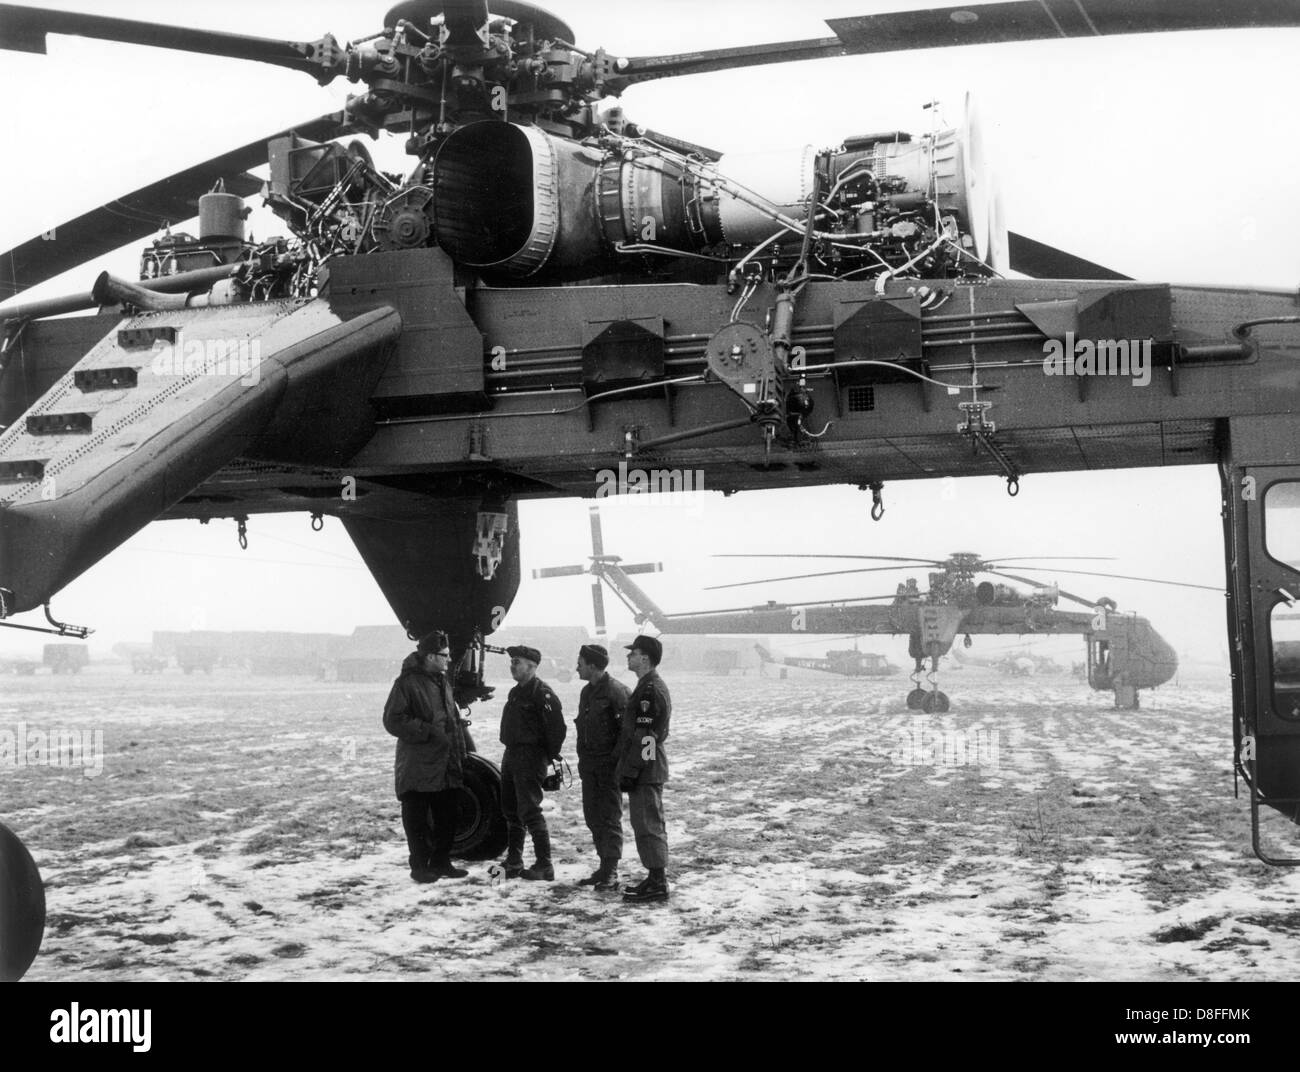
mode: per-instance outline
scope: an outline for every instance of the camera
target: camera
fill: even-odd
[[[551,763],[551,772],[542,779],[542,786],[545,791],[557,791],[565,787],[565,766],[562,761]]]

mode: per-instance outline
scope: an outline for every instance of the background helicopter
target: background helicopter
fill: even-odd
[[[811,574],[786,575],[712,586],[713,590],[864,573],[912,570],[921,564],[935,567],[923,592],[914,576],[899,583],[893,595],[866,597],[846,596],[833,601],[778,603],[697,613],[666,613],[630,576],[660,571],[660,564],[623,565],[620,556],[606,554],[598,507],[590,509],[592,552],[589,564],[535,569],[534,579],[592,574],[592,598],[597,633],[606,632],[602,582],[632,611],[639,626],[648,623],[663,634],[758,634],[805,633],[906,634],[914,667],[907,707],[931,713],[949,711],[950,700],[937,684],[940,661],[960,635],[968,648],[974,635],[1081,634],[1086,639],[1089,686],[1114,693],[1116,706],[1139,707],[1139,690],[1158,686],[1172,679],[1179,664],[1174,650],[1143,617],[1118,613],[1115,601],[1106,597],[1090,600],[1008,569],[1059,572],[1114,579],[1114,574],[1021,565],[1025,559],[986,559],[966,551],[941,560],[869,555],[788,554],[784,555],[725,555],[721,557],[893,561],[894,565],[850,568]],[[1123,577],[1178,587],[1219,591],[1207,585]],[[1061,598],[1088,608],[1087,613],[1056,610]],[[1029,592],[1005,584],[1006,579],[1031,586]],[[870,606],[872,600],[889,600],[888,605]]]
[[[850,649],[830,649],[822,656],[791,655],[781,653],[773,654],[765,645],[755,644],[755,648],[764,665],[790,666],[853,677],[867,677],[874,678],[891,676],[899,672],[899,668],[881,654],[861,651],[857,645],[857,637],[853,637],[854,647]]]
[[[481,539],[489,544],[501,534],[500,528],[485,534],[477,531],[480,514],[504,515],[508,526],[512,520],[511,506],[482,496],[471,508],[460,499],[458,508],[444,511],[447,522],[440,531],[426,531],[397,547],[388,541],[380,550],[375,539],[368,540],[363,533],[358,539],[359,544],[369,544],[369,553],[365,555],[374,565],[378,577],[401,619],[416,626],[423,616],[427,618],[437,606],[448,606],[447,593],[427,571],[415,568],[414,558],[430,546],[455,548],[433,566],[433,572],[442,577],[459,573],[472,586],[475,582],[465,562],[467,544],[472,546]],[[493,457],[471,443],[467,457],[456,458],[446,454],[423,460],[415,465],[445,466],[449,474],[446,484],[420,482],[418,472],[385,473],[383,465],[369,467],[369,484],[365,489],[370,495],[370,525],[362,508],[355,508],[350,523],[354,537],[369,527],[372,533],[380,521],[386,535],[392,535],[394,517],[403,517],[402,506],[413,507],[411,493],[430,492],[446,494],[449,487],[459,493],[468,484],[481,492],[485,465],[491,472],[491,481],[504,479],[507,490],[527,494],[551,494],[567,491],[571,493],[581,486],[589,488],[590,466],[583,470],[584,485],[578,484],[577,477],[551,472],[531,461],[523,466],[528,478],[515,480],[503,478],[502,471],[511,477],[511,466],[501,464],[500,452],[503,445],[510,449],[509,421],[493,422],[497,466],[492,468]],[[307,512],[327,501],[337,510],[338,504],[322,493],[338,470],[329,470],[326,475],[303,471],[301,465],[292,474],[292,480],[286,478],[284,469],[274,472],[246,468],[215,482],[200,499],[201,507],[193,500],[188,507],[182,507],[172,516],[180,516],[190,511],[189,516],[236,516],[243,511],[251,513],[266,509],[301,509]],[[468,602],[473,604],[473,620],[459,623],[459,635],[468,636],[474,632],[474,627],[487,628],[498,618],[497,609],[504,611],[511,600],[501,598],[502,591],[514,592],[507,567],[497,591],[487,590],[482,597]],[[782,480],[790,484],[835,478],[833,474],[814,475],[795,466],[782,471],[770,468],[747,478],[756,486],[768,486]],[[737,435],[733,440],[742,446],[733,456],[733,465],[721,471],[724,485],[735,485],[741,465],[763,464],[769,454],[764,450],[751,451]],[[1188,454],[1174,460],[1188,461],[1212,459],[1215,448],[1212,439],[1198,431],[1190,431],[1184,446],[1171,445],[1170,450],[1187,450]],[[1109,457],[1114,464],[1152,458],[1150,441],[1143,443],[1131,434],[1123,437],[1124,447]],[[82,544],[63,566],[63,574],[76,571],[105,550],[107,546],[91,547]],[[1052,467],[1062,464],[1057,444],[1050,450],[1044,448],[1034,463],[1036,467]],[[97,538],[109,543],[108,535],[118,538],[131,526],[110,524],[100,527]],[[337,461],[336,454],[347,453],[346,437],[336,434],[327,446],[332,461]],[[940,457],[937,463],[911,471],[910,475],[940,472],[949,462],[948,457]],[[398,231],[419,226],[410,213],[414,206],[406,204],[397,206],[406,212],[404,225],[396,227]],[[513,537],[506,537],[501,547],[502,560],[508,563],[517,550],[510,545]],[[714,324],[724,320],[732,306],[730,302],[714,311]],[[383,324],[376,322],[374,346],[383,345],[386,330]],[[42,328],[29,328],[25,345],[39,341]],[[337,434],[339,424],[346,425],[349,414],[331,413]],[[148,490],[160,501],[167,496],[166,487],[154,486]],[[986,460],[982,463],[971,463],[974,469],[961,471],[989,471]],[[1103,465],[1106,461],[1100,457],[1087,460],[1084,464]],[[491,296],[485,291],[478,291],[479,300],[486,303]],[[385,435],[400,437],[395,424]],[[411,594],[417,590],[421,597],[412,605]],[[511,314],[521,312],[523,305],[510,307]],[[350,389],[345,385],[339,395],[347,397]],[[688,420],[698,419],[698,413],[687,413]],[[467,605],[465,600],[450,600],[458,606]],[[354,164],[329,155],[350,168]],[[1225,326],[1231,327],[1231,317],[1225,314]],[[11,553],[6,556],[12,564],[18,556]],[[396,223],[391,219],[388,224],[390,235]],[[364,364],[364,360],[356,356],[354,365]],[[36,541],[28,536],[27,545],[34,546]],[[610,429],[606,426],[601,433],[607,437]],[[519,433],[521,439],[536,433]],[[184,475],[173,470],[173,479]],[[972,240],[979,242],[978,234],[971,234]],[[701,137],[697,144],[706,145],[707,141]],[[858,467],[865,467],[868,463],[863,459]],[[402,520],[409,520],[412,515],[408,512]],[[589,424],[586,431],[589,436],[593,430]],[[754,430],[747,427],[745,435]],[[50,576],[60,573],[56,568]],[[395,422],[408,418],[396,417]],[[25,456],[18,461],[31,460]],[[353,162],[360,154],[353,154]],[[508,531],[517,531],[517,525]]]

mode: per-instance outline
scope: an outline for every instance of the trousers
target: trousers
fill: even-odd
[[[449,789],[430,793],[408,791],[400,797],[403,827],[407,839],[410,866],[413,870],[426,868],[431,864],[448,864],[459,818],[458,789]]]
[[[525,831],[531,834],[536,846],[538,837],[548,838],[549,833],[541,805],[544,797],[542,784],[548,760],[542,748],[529,745],[507,747],[502,763],[502,780],[501,805],[507,824],[508,846],[508,861],[516,862],[524,844]]]
[[[591,833],[597,854],[602,862],[608,859],[619,860],[622,855],[623,840],[622,821],[622,796],[615,773],[616,760],[612,757],[607,759],[584,759],[580,761],[579,770],[582,786],[582,800],[584,819]]]
[[[668,864],[668,845],[662,799],[662,785],[658,784],[638,785],[629,792],[629,814],[641,863],[647,868],[666,868]]]

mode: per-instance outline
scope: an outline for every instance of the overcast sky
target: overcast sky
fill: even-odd
[[[966,92],[975,93],[1011,228],[1147,280],[1294,288],[1300,281],[1300,203],[1294,195],[1298,158],[1291,105],[1300,95],[1299,30],[1145,36],[1116,40],[1009,45],[834,60],[699,76],[634,88],[623,99],[631,119],[730,153],[835,143],[852,134],[885,129],[929,130],[924,103],[936,99],[956,124]],[[997,478],[889,484],[883,522],[868,520],[869,498],[849,487],[702,497],[687,503],[618,502],[606,505],[606,549],[635,561],[662,560],[668,572],[645,583],[666,610],[685,610],[891,591],[895,577],[705,593],[705,584],[761,576],[762,565],[712,561],[720,551],[827,552],[943,556],[957,549],[992,555],[1106,555],[1116,572],[1222,584],[1223,570],[1217,475],[1207,468],[1027,476],[1013,501]],[[5,100],[6,167],[0,170],[0,248],[7,248],[130,189],[257,136],[341,107],[351,86],[320,88],[307,76],[255,64],[53,37],[48,58],[0,52],[0,99]],[[152,629],[249,628],[349,631],[356,625],[389,622],[392,614],[336,521],[314,535],[305,515],[251,520],[249,552],[238,552],[233,522],[175,522],[152,525],[54,600],[58,616],[98,627],[104,640],[147,639]],[[909,6],[858,0],[573,2],[552,5],[572,25],[579,44],[636,55],[828,35],[822,19]],[[202,4],[115,2],[112,14],[283,38],[361,37],[380,28],[385,5],[351,1]],[[1146,613],[1180,651],[1215,656],[1226,649],[1222,596],[1063,576],[1062,586]],[[524,502],[522,509],[524,568],[581,561],[589,552],[585,501]],[[590,623],[589,593],[582,578],[524,583],[508,624]],[[40,293],[83,291],[101,266],[132,277],[137,247],[47,285]],[[35,649],[43,640],[15,633],[0,637],[2,649]],[[376,152],[383,167],[407,169],[398,144]],[[612,627],[628,629],[632,621],[608,598]],[[283,228],[257,215],[252,226],[260,236]]]

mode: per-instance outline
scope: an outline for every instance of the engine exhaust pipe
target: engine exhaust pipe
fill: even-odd
[[[29,301],[6,306],[0,304],[0,322],[40,319],[95,308],[106,303],[92,287],[92,292]],[[116,280],[124,286],[155,294],[181,294],[208,288],[232,275],[241,265],[241,263],[192,270],[132,284]],[[127,298],[142,308],[153,308]],[[100,286],[100,280],[96,280],[96,287]],[[119,298],[108,303],[124,300]],[[184,306],[167,306],[173,308]]]

